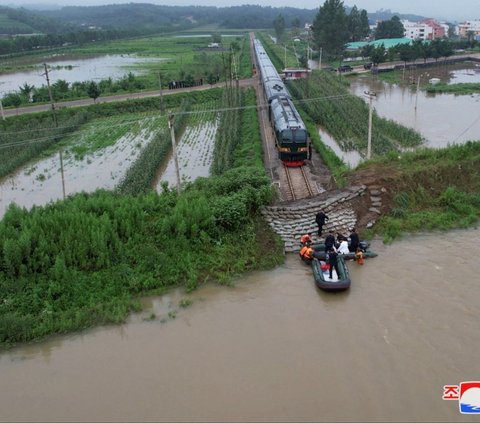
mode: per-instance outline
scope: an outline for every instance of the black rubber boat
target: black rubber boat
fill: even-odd
[[[329,278],[329,271],[327,266],[324,261],[314,258],[311,264],[314,278],[317,287],[326,291],[343,291],[350,288],[351,282],[347,266],[342,255],[338,255],[338,263],[339,275],[334,269],[332,273],[332,279]]]

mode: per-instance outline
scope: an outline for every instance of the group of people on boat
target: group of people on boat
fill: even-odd
[[[325,258],[330,267],[330,275],[333,267],[338,273],[338,264],[337,260],[338,254],[344,254],[355,253],[355,259],[358,264],[364,264],[364,256],[363,251],[360,245],[360,240],[355,228],[352,228],[349,235],[350,243],[348,242],[348,238],[338,232],[336,238],[334,232],[330,230],[324,241],[325,247],[325,252],[323,253],[317,252],[313,247],[313,243],[311,233],[308,233],[302,236],[300,240],[302,246],[299,254],[303,261],[310,262],[315,258]],[[319,227],[319,235],[322,230],[318,221]]]

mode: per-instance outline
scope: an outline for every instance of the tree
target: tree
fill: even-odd
[[[362,9],[360,13],[360,29],[359,31],[361,39],[367,38],[370,34],[370,28],[368,16],[366,9]]]
[[[312,31],[313,39],[317,50],[322,49],[326,56],[333,58],[341,56],[349,39],[349,35],[347,23],[347,17],[344,6],[342,1],[338,0],[326,0],[324,4],[320,8],[314,20]]]
[[[280,41],[283,37],[285,29],[285,22],[284,18],[282,14],[280,14],[274,19],[273,24],[277,39],[277,41]]]
[[[370,55],[371,62],[375,65],[377,65],[385,61],[385,57],[386,51],[384,44],[382,44],[379,46],[374,48]]]
[[[23,97],[24,97],[26,101],[30,101],[31,100],[31,96],[33,93],[34,87],[35,89],[34,85],[30,85],[26,82],[25,81],[24,85],[19,87],[20,92]]]
[[[88,85],[87,92],[88,96],[94,100],[94,104],[95,103],[97,98],[100,96],[101,92],[99,88],[97,83],[95,81],[91,81]]]
[[[406,44],[401,44],[397,46],[396,46],[395,50],[398,52],[401,60],[404,61],[404,66],[406,67],[407,62],[408,62],[415,59],[414,49],[410,45]]]
[[[389,20],[380,22],[377,27],[375,34],[375,39],[394,38],[404,38],[405,29],[398,16],[394,16]]]
[[[221,34],[217,33],[213,33],[211,36],[212,43],[216,43],[220,44],[222,40]]]
[[[292,31],[293,35],[297,36],[300,32],[300,19],[297,17],[296,17],[291,21]]]
[[[2,101],[3,105],[7,107],[12,106],[16,108],[18,108],[22,103],[22,97],[17,93],[8,93],[3,97]]]

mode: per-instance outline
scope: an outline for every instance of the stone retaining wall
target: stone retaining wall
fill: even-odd
[[[300,239],[301,235],[311,232],[314,243],[315,242],[323,241],[326,233],[330,230],[348,235],[351,228],[356,226],[357,221],[357,217],[353,208],[350,203],[354,199],[365,194],[367,186],[360,186],[358,187],[353,187],[340,191],[323,193],[313,198],[285,205],[265,207],[262,211],[263,216],[276,233],[282,238],[285,244],[285,252],[297,252],[300,248]],[[329,218],[323,228],[323,234],[321,239],[317,236],[318,229],[315,219],[315,215],[321,208]]]

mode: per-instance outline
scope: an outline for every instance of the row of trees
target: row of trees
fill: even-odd
[[[362,50],[362,57],[369,57],[373,64],[376,65],[383,62],[399,59],[405,62],[405,63],[414,61],[418,59],[423,59],[425,63],[427,59],[432,58],[436,60],[440,59],[442,57],[448,57],[454,55],[454,45],[449,39],[437,39],[430,42],[426,42],[422,40],[416,40],[411,44],[404,44],[398,45],[387,50],[383,44],[379,46],[375,47],[371,45],[365,46]]]
[[[129,73],[120,79],[115,81],[110,78],[98,82],[92,81],[78,81],[71,83],[60,79],[51,85],[52,94],[55,101],[70,99],[75,98],[89,97],[95,100],[103,93],[111,93],[135,91],[144,89],[146,86],[144,82],[133,74]],[[5,107],[18,107],[22,104],[31,103],[44,103],[50,101],[48,88],[45,84],[38,88],[25,82],[23,86],[19,87],[19,91],[6,94],[2,99],[2,102]]]
[[[313,22],[312,33],[313,39],[318,49],[322,48],[324,54],[329,58],[333,58],[341,56],[345,48],[345,44],[350,41],[356,41],[365,38],[370,32],[367,13],[366,10],[359,11],[355,5],[348,16],[346,10],[341,0],[326,0],[324,4],[320,8]]]

